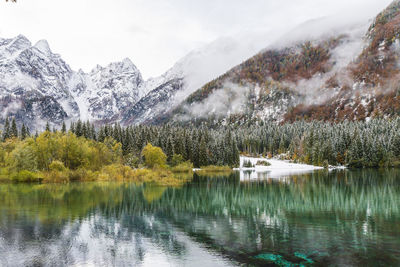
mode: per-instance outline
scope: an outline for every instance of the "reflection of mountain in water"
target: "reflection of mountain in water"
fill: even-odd
[[[263,260],[258,260],[252,257],[265,252],[279,254],[291,262],[298,263],[299,259],[294,256],[295,251],[307,254],[316,262],[330,265],[351,264],[376,264],[397,265],[400,245],[398,223],[400,219],[400,172],[396,170],[386,171],[367,171],[349,172],[351,171],[329,173],[321,172],[296,176],[282,181],[270,179],[247,183],[240,182],[240,174],[236,173],[229,177],[212,178],[195,176],[191,183],[181,188],[155,188],[130,184],[100,184],[94,183],[62,185],[0,185],[0,265],[7,265],[12,262],[18,265],[59,265],[82,264],[111,265],[165,263],[171,265],[195,264],[206,266],[206,262],[229,266],[229,260],[245,263],[264,264]]]

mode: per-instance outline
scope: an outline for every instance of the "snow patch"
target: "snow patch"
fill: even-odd
[[[46,54],[46,55],[51,53],[51,52],[48,42],[45,40],[41,40],[37,42],[34,47],[43,53]]]
[[[291,163],[285,160],[272,159],[247,157],[240,157],[240,173],[240,177],[241,181],[245,181],[259,179],[266,179],[270,178],[274,179],[285,178],[292,175],[302,174],[324,169],[323,167],[314,166],[312,165]],[[259,161],[266,161],[270,163],[270,166],[257,166],[253,168],[242,168],[244,161],[250,161],[254,166]]]

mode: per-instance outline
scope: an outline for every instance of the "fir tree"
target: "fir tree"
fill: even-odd
[[[63,120],[61,131],[64,135],[66,132],[66,125],[64,121]]]
[[[198,167],[205,166],[209,165],[208,164],[207,146],[206,145],[205,138],[201,138],[201,141],[200,141],[198,157],[199,158],[198,163]]]
[[[170,162],[171,162],[171,160],[174,154],[174,145],[171,137],[169,137],[167,143],[166,149],[165,150],[167,157],[167,161]]]
[[[50,125],[48,121],[46,124],[45,131],[50,132]]]
[[[23,140],[27,138],[28,136],[28,134],[25,124],[22,124],[21,131],[21,139]]]
[[[95,128],[93,124],[90,126],[90,135],[93,140],[97,140]]]
[[[77,122],[75,128],[75,132],[76,136],[80,137],[81,136],[83,135],[82,124],[81,120],[77,120],[79,121]]]
[[[18,131],[15,119],[14,117],[12,121],[10,136],[12,137],[16,137],[14,138],[18,137]]]
[[[10,119],[6,118],[4,126],[3,134],[2,139],[4,141],[9,138],[11,137],[11,131],[10,127],[9,120]]]
[[[78,136],[85,136],[83,137],[88,138],[88,130],[86,126],[86,123],[82,123],[81,130],[81,135]]]
[[[76,134],[75,124],[73,121],[70,125],[70,127],[69,131],[72,133]]]

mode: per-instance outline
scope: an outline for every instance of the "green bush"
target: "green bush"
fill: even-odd
[[[52,171],[65,171],[66,169],[63,163],[63,162],[56,160],[55,161],[51,161],[53,162],[49,165],[49,170]]]
[[[324,160],[323,165],[324,168],[327,169],[329,168],[329,164],[328,160]]]
[[[187,162],[183,162],[178,165],[175,166],[171,168],[172,172],[177,173],[188,173],[193,172],[193,164],[189,161],[185,161]]]
[[[132,168],[138,168],[140,164],[140,159],[132,153],[130,153],[124,157],[124,164],[131,167]]]
[[[260,160],[258,162],[257,160],[256,166],[271,166],[271,165],[268,161]]]
[[[183,163],[184,163],[184,159],[182,155],[178,154],[174,154],[172,157],[170,164],[173,167],[177,166]]]
[[[37,174],[34,173],[26,170],[22,170],[22,171],[15,173],[11,174],[11,180],[15,182],[35,182],[40,181]]]
[[[253,168],[254,166],[250,160],[244,160],[243,165],[242,167],[247,168]]]

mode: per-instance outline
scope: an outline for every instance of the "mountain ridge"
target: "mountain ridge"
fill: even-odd
[[[388,8],[377,15],[372,24],[366,25],[347,31],[327,33],[320,38],[305,40],[281,46],[273,45],[207,84],[189,96],[179,107],[167,114],[157,118],[152,122],[199,123],[206,121],[213,123],[241,123],[254,120],[272,120],[280,123],[301,120],[341,121],[346,120],[368,120],[375,117],[388,117],[400,115],[399,94],[397,87],[400,82],[400,71],[398,61],[400,54],[400,1],[394,1]],[[242,109],[235,113],[231,112],[233,107],[238,105],[235,95],[241,98]],[[221,105],[228,111],[224,113],[216,112]],[[223,94],[228,101],[219,101]]]
[[[332,19],[323,18],[305,23],[278,39],[270,38],[262,48],[248,46],[252,42],[225,38],[220,39],[200,49],[192,51],[161,76],[144,80],[138,68],[128,58],[103,66],[98,65],[89,72],[75,71],[57,54],[52,52],[47,40],[40,40],[34,45],[23,35],[8,39],[0,38],[0,110],[3,114],[0,123],[8,116],[15,117],[19,124],[24,123],[31,128],[43,128],[46,122],[58,127],[63,121],[88,120],[99,124],[119,122],[124,125],[172,123],[200,123],[207,120],[216,123],[245,123],[251,121],[267,120],[279,123],[307,120],[339,121],[348,120],[368,120],[375,117],[389,117],[400,115],[400,88],[400,1],[396,0],[376,16],[372,23],[365,21],[353,21],[351,25],[341,22],[334,24]]]

